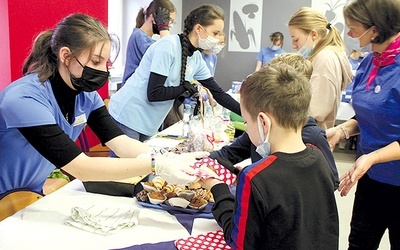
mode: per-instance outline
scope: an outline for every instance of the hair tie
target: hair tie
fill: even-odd
[[[326,27],[329,31],[331,28],[331,23],[328,23],[326,26]]]

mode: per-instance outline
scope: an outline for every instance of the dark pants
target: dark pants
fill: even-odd
[[[372,180],[366,173],[358,182],[354,203],[351,224],[351,231],[349,237],[349,249],[361,249],[365,250],[374,249],[378,249],[382,237],[386,229],[388,229],[390,242],[392,250],[396,250],[400,249],[400,187],[386,184]]]

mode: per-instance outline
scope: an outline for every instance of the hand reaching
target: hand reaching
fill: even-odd
[[[368,155],[363,155],[357,159],[355,163],[345,174],[340,177],[340,182],[338,190],[339,191],[341,196],[346,196],[349,192],[350,190],[357,182],[368,170],[373,164],[372,158],[371,160],[370,154],[366,154]]]
[[[338,127],[333,127],[326,130],[326,134],[327,138],[331,151],[333,151],[337,143],[340,141],[341,137],[341,129],[336,128]]]
[[[195,172],[193,168],[192,168],[187,164],[177,159],[167,157],[163,156],[155,156],[155,171],[157,175],[159,175],[166,181],[170,184],[185,185],[189,183],[195,182],[198,177],[194,176]]]
[[[187,90],[185,91],[189,92],[189,96],[187,97],[189,97],[197,93],[198,93],[197,85],[193,84],[189,83],[191,82],[185,81],[183,85],[183,87]]]
[[[205,180],[204,179],[200,179],[199,182],[201,185],[203,187],[208,190],[211,190],[212,187],[217,184],[222,183],[223,183],[222,181],[214,178],[210,178]]]
[[[153,16],[155,20],[157,27],[159,31],[165,30],[169,30],[170,14],[168,10],[164,8],[160,7],[159,6],[157,14],[156,12],[153,12]]]
[[[195,163],[199,159],[210,156],[209,155],[209,152],[203,151],[198,151],[200,152],[183,153],[179,154],[169,153],[166,155],[168,158],[172,158],[180,161],[185,163],[186,164],[191,165]]]

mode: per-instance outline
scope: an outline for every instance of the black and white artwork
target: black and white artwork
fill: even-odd
[[[342,37],[344,36],[345,23],[343,15],[343,8],[347,1],[348,0],[312,0],[312,8],[319,9],[317,10],[323,11],[322,12],[328,21],[330,23],[338,29]]]
[[[227,35],[228,41],[228,50],[238,52],[259,52],[261,40],[262,16],[263,4],[262,0],[245,1],[231,0],[230,3],[230,17],[229,30]]]

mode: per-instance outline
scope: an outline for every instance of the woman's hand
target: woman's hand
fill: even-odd
[[[363,175],[370,169],[372,165],[376,163],[376,158],[374,154],[376,154],[377,153],[373,152],[372,153],[364,155],[358,158],[354,165],[343,175],[340,178],[340,182],[338,190],[339,191],[341,196],[346,196],[349,192],[350,190]]]
[[[155,156],[155,173],[160,176],[166,181],[170,184],[185,185],[196,181],[197,179],[194,169],[187,164],[179,160],[162,156]]]
[[[337,143],[341,140],[343,131],[342,130],[341,128],[337,127],[333,127],[326,130],[326,135],[331,151],[333,151]]]
[[[153,12],[153,16],[155,20],[157,27],[159,31],[165,30],[169,30],[170,14],[168,10],[164,8],[160,7],[159,6],[157,14],[156,12]]]

